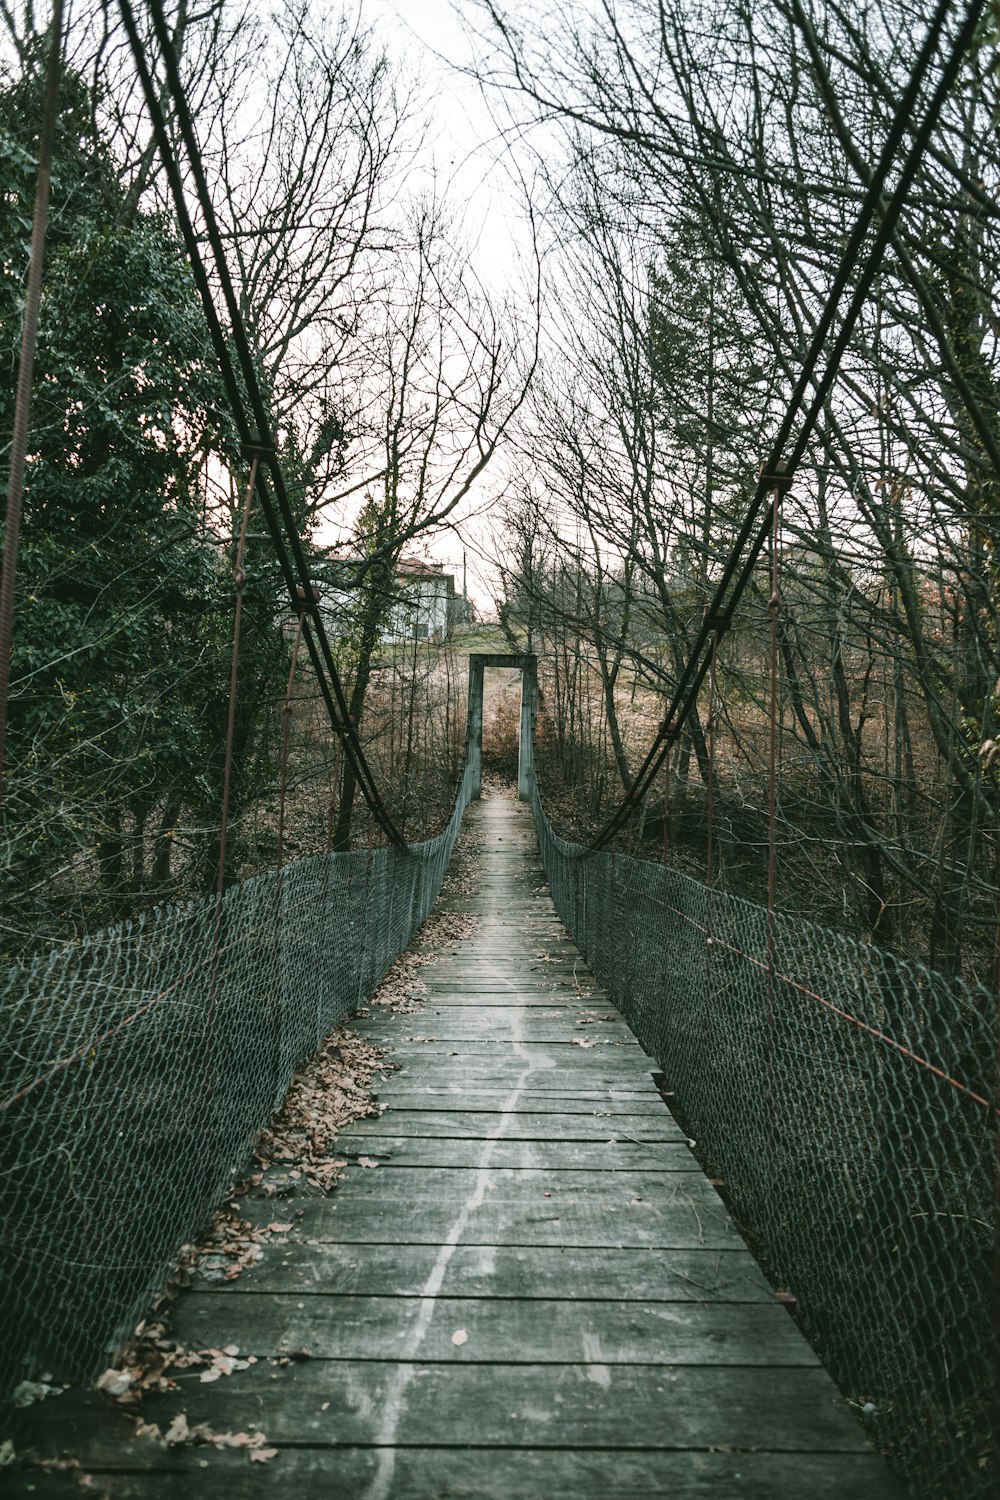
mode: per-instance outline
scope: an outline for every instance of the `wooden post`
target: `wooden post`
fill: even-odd
[[[518,773],[518,794],[520,801],[530,802],[534,769],[534,728],[537,705],[537,662],[535,656],[524,656],[521,665],[521,698]]]
[[[469,653],[467,750],[468,762],[472,772],[471,799],[480,799],[482,788],[482,755],[484,688],[484,675],[486,667],[515,668],[522,673],[518,767],[518,793],[521,801],[530,801],[534,768],[533,732],[537,707],[537,657],[533,654]]]
[[[472,778],[471,797],[474,801],[482,796],[482,758],[484,671],[485,663],[481,654],[469,654],[467,753]]]

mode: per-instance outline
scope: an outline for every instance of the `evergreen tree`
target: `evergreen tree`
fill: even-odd
[[[205,522],[206,472],[223,479],[234,439],[197,296],[182,251],[164,220],[129,205],[106,147],[95,136],[84,82],[69,73],[63,80],[29,446],[24,520],[17,584],[4,845],[7,890],[5,946],[12,952],[67,933],[67,922],[92,925],[133,911],[139,893],[171,890],[171,848],[184,807],[208,827],[216,820],[228,670],[232,582],[223,546]],[[9,443],[19,342],[25,243],[33,196],[41,88],[41,69],[0,86],[0,181],[5,207],[0,229],[0,446]],[[250,588],[252,693],[246,695],[238,745],[237,804],[249,795],[262,676],[280,676],[281,641],[270,584]]]

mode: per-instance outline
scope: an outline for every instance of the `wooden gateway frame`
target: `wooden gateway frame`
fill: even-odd
[[[521,671],[521,693],[518,771],[518,793],[520,800],[528,802],[531,795],[531,781],[534,771],[534,727],[537,708],[537,656],[533,654],[470,653],[469,658],[467,747],[469,764],[473,779],[471,795],[474,800],[480,798],[482,787],[482,753],[484,676],[486,668],[515,668]]]

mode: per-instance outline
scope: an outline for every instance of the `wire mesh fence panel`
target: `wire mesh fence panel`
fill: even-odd
[[[775,1285],[794,1296],[802,1326],[846,1394],[863,1413],[874,1441],[906,1478],[914,1495],[942,1500],[992,1495],[995,1482],[990,1449],[991,1354],[991,1268],[994,1238],[993,1156],[996,1128],[996,996],[830,931],[720,892],[659,864],[585,849],[556,835],[535,792],[534,810],[546,873],[559,913],[663,1074],[706,1165],[723,1183],[734,1215]]]
[[[415,845],[312,856],[232,888],[223,895],[100,933],[0,976],[0,1321],[7,1335],[0,1353],[0,1388],[45,1370],[63,1378],[84,1378],[96,1372],[130,1330],[188,1239],[226,1192],[301,1061],[370,992],[429,912],[441,885],[472,785],[466,773],[448,826],[440,836]]]

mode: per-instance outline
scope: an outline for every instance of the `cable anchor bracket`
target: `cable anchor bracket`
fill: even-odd
[[[780,495],[787,493],[792,487],[794,476],[792,472],[788,471],[783,463],[779,463],[774,470],[769,471],[766,464],[762,464],[759,473],[759,483],[768,491],[778,491]]]

